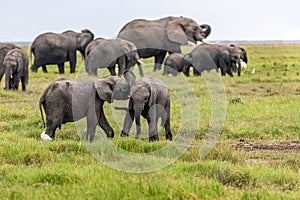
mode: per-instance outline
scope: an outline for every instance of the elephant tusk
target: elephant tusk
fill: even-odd
[[[11,75],[10,78],[13,79],[13,75]]]
[[[238,62],[237,64],[236,62],[236,67],[239,68]]]
[[[143,64],[139,58],[137,61],[137,62],[139,65],[143,65]]]

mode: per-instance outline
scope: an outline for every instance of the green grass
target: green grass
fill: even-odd
[[[68,77],[73,79],[85,77],[84,73],[78,73],[83,59],[78,59],[77,74],[70,74],[68,63],[65,68],[66,74],[60,75],[56,66],[48,66],[48,73],[30,73],[29,85],[26,92],[18,91],[17,92],[0,90],[0,199],[298,199],[300,195],[300,167],[299,150],[246,150],[237,146],[252,142],[266,144],[294,141],[299,141],[300,133],[300,100],[300,44],[260,45],[249,44],[240,46],[246,47],[249,57],[248,68],[244,69],[241,77],[231,78],[227,76],[221,78],[226,96],[226,115],[223,127],[215,147],[204,158],[200,158],[200,150],[203,142],[209,132],[210,123],[214,124],[216,120],[211,122],[211,106],[213,105],[208,88],[203,79],[214,73],[204,73],[203,77],[192,77],[186,78],[182,74],[176,77],[161,77],[162,71],[152,72],[152,59],[143,60],[145,73],[164,79],[169,86],[172,100],[171,111],[171,126],[175,140],[171,143],[164,140],[164,130],[160,127],[159,142],[149,143],[147,139],[147,128],[145,120],[142,121],[142,139],[134,139],[135,127],[132,127],[131,136],[127,138],[119,137],[125,112],[113,110],[115,105],[126,106],[127,102],[118,101],[111,105],[105,103],[105,112],[115,132],[115,139],[107,140],[103,131],[97,127],[96,141],[90,145],[80,140],[85,130],[85,119],[77,123],[67,123],[56,133],[57,137],[55,141],[42,141],[39,134],[44,130],[38,107],[38,101],[45,88],[54,80],[61,77]],[[108,75],[108,71],[104,69],[98,71],[103,76]],[[140,172],[144,170],[150,171],[146,173],[128,173],[124,171]],[[151,173],[151,166],[159,168]],[[4,81],[1,81],[0,89],[4,87]],[[188,52],[190,48],[185,46],[184,51]],[[172,147],[177,141],[180,145]],[[217,118],[223,113],[216,113]],[[152,152],[159,152],[155,157]],[[139,71],[135,66],[136,75]],[[191,137],[191,143],[186,140]],[[251,73],[255,67],[255,74]],[[215,87],[212,82],[211,88]]]

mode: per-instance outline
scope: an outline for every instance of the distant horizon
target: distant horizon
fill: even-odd
[[[300,40],[205,40],[205,42],[212,43],[223,43],[227,44],[231,43],[240,44],[282,44],[287,43],[291,44],[295,43],[296,44],[300,43]],[[0,41],[0,43],[10,43],[21,46],[26,46],[31,44],[33,42],[31,41]]]

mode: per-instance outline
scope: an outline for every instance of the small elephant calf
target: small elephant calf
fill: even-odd
[[[3,65],[5,69],[5,89],[8,90],[12,89],[14,90],[18,90],[18,86],[21,79],[22,89],[24,91],[26,90],[26,86],[28,83],[28,68],[29,60],[28,56],[24,50],[20,48],[16,48],[9,51],[8,52],[4,58],[3,63]]]
[[[166,59],[164,63],[164,68],[163,75],[173,74],[171,75],[175,76],[179,73],[177,72],[182,72],[183,70],[184,63],[186,62],[184,58],[184,55],[179,53],[171,53]]]
[[[158,119],[161,118],[162,125],[164,126],[166,133],[166,140],[172,140],[172,135],[170,127],[170,98],[167,86],[164,82],[156,78],[150,77],[144,77],[134,82],[131,87],[130,92],[130,97],[128,109],[124,122],[122,131],[121,136],[128,136],[134,119],[135,119],[136,123],[136,139],[140,136],[141,129],[140,122],[140,117],[141,115],[147,120],[149,128],[149,141],[159,140],[157,126]]]

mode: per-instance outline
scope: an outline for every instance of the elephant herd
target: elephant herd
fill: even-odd
[[[47,72],[46,65],[57,64],[59,73],[64,74],[64,62],[70,62],[70,73],[76,73],[76,52],[79,51],[84,59],[85,69],[89,76],[97,76],[97,68],[107,68],[112,76],[101,78],[96,78],[92,80],[74,80],[63,78],[56,80],[47,87],[40,99],[39,105],[44,125],[43,108],[46,115],[46,133],[51,139],[55,138],[55,130],[65,123],[73,122],[86,117],[87,123],[86,140],[93,141],[97,124],[104,130],[108,137],[114,137],[114,133],[105,116],[103,109],[104,101],[111,103],[115,100],[129,100],[128,108],[122,108],[126,113],[121,136],[128,136],[133,122],[136,122],[136,137],[140,136],[140,115],[147,120],[149,128],[149,141],[158,140],[157,121],[161,118],[161,123],[165,128],[167,140],[173,140],[170,125],[170,99],[168,88],[164,82],[154,77],[145,77],[140,59],[154,57],[154,71],[161,69],[164,61],[163,75],[171,74],[175,76],[178,72],[182,72],[188,77],[191,66],[195,76],[200,75],[205,70],[220,69],[222,75],[233,76],[233,72],[241,73],[241,60],[247,64],[247,54],[244,48],[235,45],[211,44],[202,41],[210,35],[211,27],[206,24],[200,25],[192,19],[184,17],[167,17],[155,20],[137,19],[129,22],[121,29],[115,39],[94,38],[94,34],[86,28],[79,33],[72,31],[66,31],[62,33],[44,33],[35,38],[30,49],[30,60],[34,60],[30,71],[37,72],[39,67],[42,67],[43,72]],[[26,86],[28,82],[28,72],[29,58],[24,50],[15,45],[7,43],[0,43],[0,81],[5,73],[5,89],[17,90],[20,79],[22,84],[22,90],[26,90]],[[181,46],[190,43],[203,42],[187,54],[181,54]],[[137,80],[130,68],[137,64],[141,78]],[[118,65],[118,77],[116,71],[116,65]],[[31,59],[33,54],[35,59]],[[169,56],[165,59],[168,52]]]

